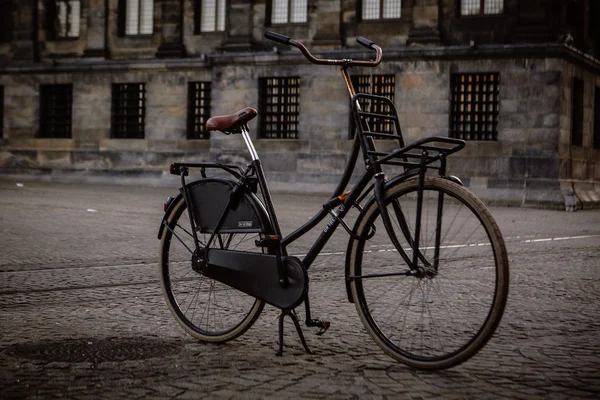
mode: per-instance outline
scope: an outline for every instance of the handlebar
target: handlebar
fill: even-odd
[[[335,65],[339,65],[347,67],[352,66],[358,66],[375,67],[380,64],[382,57],[382,50],[380,46],[365,38],[360,36],[356,38],[357,43],[376,52],[375,60],[368,61],[364,60],[338,59],[323,59],[313,56],[304,44],[289,37],[272,31],[267,31],[264,35],[266,38],[285,45],[290,45],[298,48],[309,61],[315,64]]]

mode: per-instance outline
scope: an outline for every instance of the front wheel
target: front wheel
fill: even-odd
[[[239,336],[249,329],[259,316],[264,306],[263,302],[205,276],[195,270],[192,264],[192,258],[195,247],[193,236],[191,232],[187,206],[184,198],[180,198],[169,215],[161,238],[159,270],[162,290],[170,310],[177,321],[189,334],[203,341],[216,342],[223,342],[231,340]],[[217,235],[212,247],[223,249],[257,251],[255,240],[259,238],[260,233],[230,233]],[[198,232],[201,247],[205,245],[210,235]]]
[[[483,347],[493,334],[501,319],[508,295],[508,261],[504,242],[498,227],[483,203],[462,186],[442,178],[427,178],[424,186],[420,232],[419,236],[418,273],[412,272],[391,241],[382,222],[377,202],[371,201],[356,221],[355,232],[365,238],[374,226],[377,234],[369,240],[354,240],[350,245],[348,254],[350,287],[359,316],[370,335],[387,354],[411,367],[423,369],[441,369],[456,365],[470,358]],[[384,194],[385,204],[394,230],[408,260],[414,260],[411,246],[415,232],[418,181],[413,179],[388,188]]]

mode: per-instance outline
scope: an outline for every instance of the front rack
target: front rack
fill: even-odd
[[[396,165],[405,167],[407,169],[419,168],[423,162],[427,167],[439,169],[441,167],[432,165],[432,164],[443,159],[447,156],[460,150],[466,146],[463,140],[445,137],[429,137],[417,141],[407,146],[389,153],[374,151],[367,151],[371,157],[377,157],[378,164]]]
[[[352,103],[356,123],[364,145],[365,155],[371,165],[379,169],[381,165],[389,165],[402,166],[407,170],[420,168],[424,164],[427,168],[444,169],[445,165],[445,157],[460,150],[466,146],[463,140],[445,137],[430,137],[419,140],[405,147],[405,145],[396,109],[394,103],[386,97],[369,94],[359,93],[354,96]],[[399,149],[389,152],[375,150],[375,140],[383,140],[397,141]]]

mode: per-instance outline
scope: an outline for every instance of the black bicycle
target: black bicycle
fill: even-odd
[[[448,368],[469,359],[486,344],[499,324],[507,301],[509,277],[507,252],[499,228],[482,202],[462,185],[459,179],[446,173],[446,158],[466,146],[464,141],[446,137],[429,137],[405,146],[395,105],[385,97],[355,92],[348,71],[353,66],[376,67],[382,59],[382,48],[360,36],[356,42],[376,52],[375,60],[318,59],[300,42],[274,32],[266,32],[267,38],[299,49],[312,63],[339,66],[350,95],[356,129],[352,150],[344,173],[332,196],[310,220],[286,236],[282,235],[261,162],[251,141],[247,124],[258,112],[250,106],[234,114],[209,118],[206,125],[208,130],[241,135],[250,153],[251,163],[244,167],[214,163],[173,163],[169,171],[182,179],[179,196],[167,200],[158,236],[161,241],[159,266],[162,288],[169,307],[179,324],[192,336],[206,342],[224,342],[238,337],[251,327],[267,303],[281,309],[279,320],[279,356],[283,345],[283,322],[286,315],[293,320],[305,350],[309,353],[294,309],[304,302],[306,312],[306,326],[319,328],[318,335],[329,328],[329,322],[311,318],[307,270],[340,224],[349,235],[345,267],[345,278],[348,300],[354,303],[361,320],[374,341],[390,356],[412,367],[426,369]],[[287,246],[316,226],[329,215],[330,220],[303,259],[288,255]],[[364,159],[365,173],[346,191],[360,153]],[[359,215],[351,228],[343,219],[353,207]],[[190,169],[200,169],[202,179],[185,182]],[[229,178],[205,175],[207,170],[224,172]],[[396,172],[388,179],[383,168]],[[391,151],[378,151],[377,146],[395,149]]]

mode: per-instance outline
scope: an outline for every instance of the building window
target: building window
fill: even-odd
[[[395,75],[356,75],[351,77],[352,82],[356,93],[366,93],[385,97],[394,102],[395,86]],[[384,115],[389,115],[393,113],[389,104],[375,101],[370,101],[367,99],[361,99],[360,104],[362,110],[369,113]],[[391,120],[383,118],[377,118],[372,121],[368,121],[371,132],[376,132],[390,134],[394,134],[394,124]],[[354,118],[351,114],[350,125],[350,139],[354,138],[355,124]]]
[[[211,82],[190,82],[188,85],[188,128],[187,139],[209,139],[209,132],[207,131],[205,126],[206,122],[210,116],[211,104]]]
[[[583,80],[577,78],[573,78],[572,97],[571,142],[572,146],[583,146],[583,129],[584,107],[584,85]]]
[[[306,23],[308,15],[308,7],[307,0],[271,0],[271,11],[270,16],[271,24]]]
[[[468,140],[477,140],[488,141],[497,140],[498,130],[499,98],[499,73],[465,73],[465,74],[451,74],[451,85],[450,137]]]
[[[593,148],[600,151],[600,87],[595,87],[594,96],[594,123],[593,144]]]
[[[145,136],[145,98],[146,92],[145,83],[127,83],[123,84],[112,84],[112,117],[111,134],[112,138],[125,139],[143,139]]]
[[[4,121],[4,86],[0,86],[0,139],[4,138],[3,137]]]
[[[48,12],[52,20],[52,30],[56,39],[78,38],[80,35],[81,5],[79,0],[50,0],[49,8]]]
[[[399,19],[401,16],[401,12],[402,4],[401,0],[363,0],[358,2],[360,9],[361,20],[370,20],[393,19]]]
[[[124,31],[125,35],[148,35],[153,33],[153,25],[154,7],[153,0],[121,0],[122,7],[120,11],[124,16]]]
[[[483,15],[502,14],[503,12],[504,0],[460,0],[460,15],[464,16]]]
[[[12,38],[12,1],[0,0],[0,43],[11,42]]]
[[[72,84],[54,84],[50,85],[40,85],[40,129],[39,136],[42,138],[71,138],[72,108],[72,92],[73,88]]]
[[[195,33],[212,32],[222,32],[225,30],[226,16],[226,0],[195,0]]]
[[[259,127],[259,138],[296,139],[298,136],[299,98],[300,77],[284,77],[278,78],[272,77],[270,78],[261,78],[259,82],[259,111],[260,118]]]

